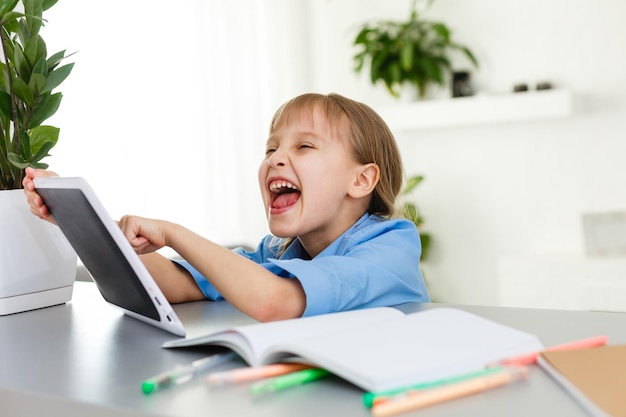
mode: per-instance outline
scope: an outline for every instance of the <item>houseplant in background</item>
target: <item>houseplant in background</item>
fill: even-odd
[[[418,0],[412,0],[409,20],[403,21],[383,20],[371,23],[367,23],[360,27],[353,44],[360,50],[353,56],[356,72],[361,73],[365,68],[369,68],[370,82],[375,85],[381,81],[393,97],[399,98],[401,89],[407,85],[415,87],[419,98],[424,98],[430,85],[445,86],[452,74],[451,53],[458,52],[465,56],[475,68],[479,64],[473,53],[467,47],[452,41],[451,30],[443,23],[422,19],[422,13],[429,7],[433,0],[426,0],[418,11]]]
[[[422,251],[420,261],[424,261],[427,259],[430,247],[431,237],[429,233],[421,230],[424,223],[424,218],[419,211],[417,205],[412,198],[416,187],[423,181],[424,177],[421,175],[414,175],[407,179],[404,187],[401,192],[402,213],[408,220],[412,221],[419,230],[422,248]]]
[[[0,237],[0,314],[8,314],[65,302],[71,298],[73,283],[76,271],[76,254],[56,226],[37,218],[31,214],[22,189],[22,181],[26,167],[47,168],[41,161],[56,144],[59,136],[59,128],[42,124],[58,110],[62,97],[61,93],[53,92],[70,74],[74,64],[59,65],[66,58],[64,50],[48,57],[46,44],[40,34],[40,30],[44,24],[43,12],[53,6],[57,0],[0,0]]]
[[[424,271],[425,262],[428,258],[431,246],[431,237],[430,233],[423,230],[424,218],[418,208],[414,198],[415,189],[425,178],[421,175],[414,175],[406,179],[404,187],[401,191],[400,201],[401,205],[401,211],[403,216],[414,223],[419,232],[422,249],[420,257],[420,268],[427,287],[430,287],[429,280]],[[431,300],[436,301],[433,297],[431,293]]]

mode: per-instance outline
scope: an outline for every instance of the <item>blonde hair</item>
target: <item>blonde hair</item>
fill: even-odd
[[[371,108],[364,104],[334,93],[326,95],[311,93],[295,97],[281,106],[274,115],[270,127],[270,135],[279,126],[289,122],[291,115],[299,113],[302,109],[321,109],[331,126],[339,126],[343,118],[348,119],[351,147],[357,161],[362,164],[375,163],[380,169],[380,178],[373,192],[367,209],[367,213],[389,218],[396,214],[396,200],[401,189],[403,180],[403,166],[395,138],[384,120]]]

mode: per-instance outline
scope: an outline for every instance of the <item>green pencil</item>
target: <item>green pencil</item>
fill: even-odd
[[[310,382],[311,382],[329,375],[329,372],[323,369],[317,368],[312,368],[269,379],[269,380],[256,383],[250,387],[250,393],[254,396],[259,396],[283,390]]]
[[[364,405],[368,408],[372,408],[375,400],[403,393],[407,391],[414,390],[427,389],[458,382],[502,371],[503,367],[499,366],[490,367],[454,376],[426,382],[400,388],[376,392],[365,392],[362,397]]]

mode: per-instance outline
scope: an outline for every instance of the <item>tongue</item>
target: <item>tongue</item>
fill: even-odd
[[[294,204],[299,199],[300,195],[300,194],[296,192],[293,192],[289,193],[285,193],[278,196],[275,200],[273,204],[274,209],[275,208],[284,208]]]

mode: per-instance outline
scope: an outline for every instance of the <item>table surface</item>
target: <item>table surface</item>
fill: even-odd
[[[52,416],[167,416],[186,417],[214,415],[243,416],[268,416],[297,415],[301,417],[326,415],[371,416],[361,402],[362,390],[340,379],[333,377],[259,399],[248,396],[246,384],[210,389],[200,377],[180,386],[145,395],[141,392],[141,382],[146,378],[210,354],[213,348],[163,349],[160,344],[177,337],[124,315],[104,301],[93,283],[76,282],[72,301],[66,304],[13,315],[0,317],[0,413],[3,417],[43,415]],[[554,416],[585,417],[585,412],[567,394],[537,367],[532,367],[528,380],[404,415],[437,416]],[[444,306],[452,306],[537,335],[545,346],[553,345],[602,334],[609,336],[609,344],[626,344],[626,314],[609,312],[583,312],[427,303],[399,306],[402,311],[412,312]],[[203,331],[219,329],[253,321],[224,302],[205,302],[177,304],[175,309],[185,323],[195,323],[190,330],[191,336]],[[215,370],[224,370],[244,365],[238,360],[220,366]]]

